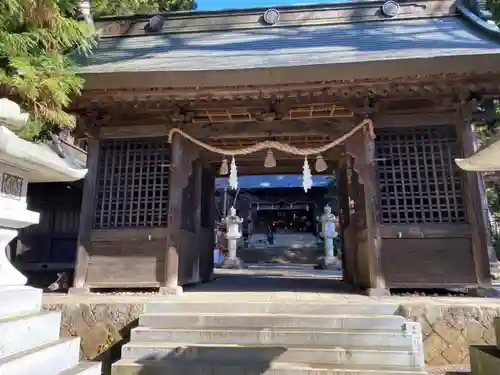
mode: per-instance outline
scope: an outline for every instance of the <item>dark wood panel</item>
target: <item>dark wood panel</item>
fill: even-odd
[[[136,241],[148,241],[166,239],[167,235],[167,231],[166,228],[124,228],[120,229],[96,229],[91,231],[90,238],[92,242],[113,242]]]
[[[392,238],[396,239],[413,238],[419,239],[426,238],[471,238],[471,229],[469,224],[420,224],[406,225],[400,224],[402,225],[381,225],[380,228],[381,238]]]
[[[128,240],[116,241],[93,242],[89,250],[89,262],[86,281],[86,286],[93,287],[111,287],[122,288],[154,286],[164,280],[165,256],[166,239],[147,241],[140,240],[132,241]]]
[[[137,125],[135,126],[107,126],[100,128],[99,133],[100,138],[104,139],[129,138],[135,138],[158,137],[164,137],[168,134],[169,128],[164,125]]]
[[[385,239],[382,244],[381,258],[383,271],[388,288],[403,287],[420,287],[425,288],[432,287],[475,286],[477,283],[472,255],[471,240],[463,238],[446,238],[441,239]]]
[[[164,250],[166,242],[166,239],[160,239],[158,240],[140,240],[132,241],[128,240],[118,241],[114,241],[92,242],[89,253],[93,256],[119,256],[126,257],[141,256],[145,258],[152,257],[160,259],[164,259]]]
[[[39,223],[19,230],[19,242],[12,260],[20,267],[28,263],[52,264],[55,268],[57,264],[67,264],[75,262],[80,213],[80,209],[82,194],[81,190],[67,183],[39,183],[28,186],[28,208],[41,213]]]
[[[195,167],[196,161],[193,161],[191,167],[192,173],[188,177],[187,185],[183,188],[182,193],[182,206],[180,222],[180,229],[193,233],[196,233],[197,229],[197,215],[199,215],[198,209],[198,205],[200,201],[200,196],[198,196],[197,192],[202,193],[198,190],[200,186],[197,186],[197,178],[196,171]]]
[[[153,260],[134,258],[91,257],[89,263],[86,286],[97,286],[105,287],[112,285],[117,288],[127,288],[133,286],[137,287],[138,284],[151,283],[158,283],[161,281],[158,276],[164,267],[163,263]]]
[[[214,205],[215,200],[214,196],[215,186],[215,179],[214,175],[211,170],[207,168],[203,168],[202,173],[201,184],[202,182],[201,190],[202,194],[201,198],[200,215],[200,223],[201,227],[206,228],[211,228],[213,225],[213,219],[211,216],[211,209]]]

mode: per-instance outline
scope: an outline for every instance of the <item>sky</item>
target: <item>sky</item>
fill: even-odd
[[[278,6],[295,5],[312,4],[331,3],[336,1],[334,0],[266,0],[197,0],[198,6],[198,10],[211,10],[234,9],[248,8],[259,7],[269,7]]]

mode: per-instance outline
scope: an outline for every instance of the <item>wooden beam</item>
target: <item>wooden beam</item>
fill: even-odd
[[[223,105],[228,101],[244,101],[248,99],[260,100],[276,97],[284,98],[294,97],[309,100],[312,96],[325,95],[334,95],[338,98],[361,97],[366,94],[383,97],[396,93],[395,97],[402,97],[403,92],[414,95],[416,93],[427,97],[431,94],[450,90],[460,85],[469,87],[474,91],[498,94],[500,77],[499,73],[487,73],[485,74],[454,74],[430,76],[425,79],[417,76],[411,77],[406,77],[389,82],[385,79],[373,80],[359,80],[355,82],[339,81],[330,81],[319,83],[309,83],[274,85],[261,85],[257,87],[244,86],[231,88],[221,86],[208,88],[188,87],[182,89],[174,88],[151,87],[146,89],[119,89],[85,90],[82,95],[73,101],[73,108],[82,108],[88,106],[92,102],[99,103],[121,101],[133,101],[139,98],[143,100],[167,100],[171,103],[180,102],[187,102],[203,100],[207,103],[218,102]]]
[[[463,172],[464,186],[464,198],[466,206],[467,216],[469,222],[472,227],[472,250],[476,274],[479,290],[484,291],[488,291],[492,288],[489,262],[488,247],[488,238],[490,234],[488,229],[487,202],[484,196],[484,190],[480,187],[483,182],[481,176],[476,172]],[[463,156],[465,158],[469,157],[475,152],[477,143],[475,133],[475,128],[471,121],[471,113],[469,109],[463,107],[459,110],[457,124],[457,131],[461,145]]]
[[[193,146],[179,134],[175,134],[172,139],[169,181],[169,207],[168,216],[165,267],[165,279],[164,284],[160,289],[160,294],[178,294],[182,293],[182,287],[179,283],[180,261],[181,227],[183,195],[183,191],[187,184],[192,173],[193,161],[198,158],[198,150]]]
[[[182,139],[180,135],[174,135],[171,148],[171,157],[169,179],[169,205],[167,231],[168,233],[166,245],[165,270],[165,285],[160,289],[160,293],[165,294],[174,295],[182,293],[182,287],[179,286],[179,266],[178,239],[180,228],[180,222],[182,206],[182,178],[181,174],[186,173],[182,169],[183,164],[182,161],[183,154],[182,145]]]
[[[360,189],[358,199],[361,199],[358,205],[361,217],[360,222],[364,223],[364,226],[357,229],[366,234],[358,237],[358,241],[359,251],[364,252],[364,256],[359,257],[358,259],[366,259],[368,264],[364,265],[368,273],[368,280],[367,293],[370,295],[387,295],[389,292],[386,286],[381,263],[381,252],[382,240],[380,232],[380,216],[379,212],[374,154],[375,147],[374,140],[368,130],[366,130],[354,135],[346,141],[346,152],[353,157],[353,169],[357,173],[359,180],[358,189]]]
[[[95,203],[99,154],[99,139],[89,138],[88,141],[87,160],[86,165],[88,172],[85,178],[82,199],[78,238],[77,243],[77,253],[73,286],[70,291],[77,294],[89,292],[85,284],[86,280],[87,271],[89,263],[89,249],[91,245],[91,232],[92,228]]]

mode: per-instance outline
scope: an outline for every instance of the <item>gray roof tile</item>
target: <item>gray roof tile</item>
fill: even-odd
[[[500,43],[474,28],[458,17],[419,19],[286,28],[272,27],[237,31],[152,35],[145,36],[102,39],[92,55],[82,61],[82,73],[156,71],[208,71],[299,66],[402,59],[429,57],[463,55],[500,54]]]

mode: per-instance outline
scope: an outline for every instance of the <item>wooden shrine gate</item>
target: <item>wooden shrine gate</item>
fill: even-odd
[[[481,23],[474,34],[464,21],[468,16],[450,1],[417,0],[417,4],[400,3],[401,17],[382,17],[379,3],[355,3],[281,8],[283,24],[262,24],[262,9],[167,16],[163,30],[144,31],[149,19],[142,16],[95,20],[103,35],[93,56],[81,60],[86,85],[83,95],[72,104],[81,137],[88,137],[88,169],[80,220],[75,290],[94,288],[154,287],[173,294],[189,283],[209,280],[212,272],[214,201],[214,183],[223,157],[193,144],[193,139],[213,148],[237,150],[270,140],[301,148],[319,148],[345,135],[363,121],[372,121],[376,139],[366,129],[349,136],[337,147],[321,153],[330,170],[336,169],[344,219],[345,279],[356,286],[378,294],[387,293],[387,288],[486,288],[491,286],[486,238],[482,181],[476,174],[458,172],[453,163],[455,157],[468,157],[474,150],[475,139],[471,123],[488,115],[484,105],[499,95],[500,44],[481,32],[487,27]],[[277,167],[266,171],[263,166],[266,149],[257,153],[236,156],[239,174],[298,174],[302,169],[304,157],[274,150]],[[171,145],[167,139],[173,128],[184,133],[173,133]],[[381,43],[372,43],[375,34]]]

